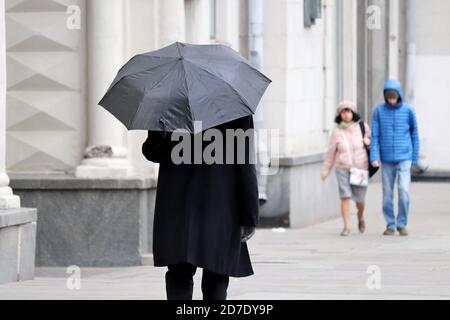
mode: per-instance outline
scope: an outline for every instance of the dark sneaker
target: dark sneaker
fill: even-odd
[[[394,236],[395,234],[395,230],[393,229],[386,229],[386,231],[384,231],[383,235],[386,236]]]
[[[366,225],[364,220],[360,220],[362,221],[359,221],[358,226],[359,231],[362,235],[364,233],[366,229]]]
[[[408,232],[406,228],[400,228],[396,229],[398,230],[400,236],[408,236]]]
[[[344,229],[341,233],[340,235],[343,237],[347,237],[349,236],[351,232],[350,229],[348,229],[344,228]]]

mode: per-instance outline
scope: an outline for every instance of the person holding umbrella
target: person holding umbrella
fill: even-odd
[[[198,266],[203,268],[202,289],[204,300],[222,300],[226,298],[229,276],[238,277],[245,277],[253,274],[246,241],[252,236],[258,221],[259,202],[255,167],[248,161],[244,164],[194,164],[194,146],[191,150],[190,163],[177,165],[173,163],[171,153],[176,143],[172,139],[172,134],[166,135],[150,131],[142,147],[143,153],[148,160],[160,163],[154,221],[154,258],[156,266],[168,266],[166,278],[167,299],[192,300],[193,278]],[[235,129],[251,130],[253,126],[253,117],[247,116],[216,127],[225,138],[226,130]],[[251,154],[253,144],[250,139],[246,146],[246,153]],[[211,143],[204,143],[201,154],[207,146]],[[194,141],[195,137],[191,135],[190,141]],[[225,149],[224,155],[230,151]]]
[[[229,277],[244,277],[252,275],[253,271],[246,242],[251,238],[258,223],[259,204],[255,164],[251,160],[254,153],[253,133],[253,115],[261,98],[271,81],[258,71],[250,66],[247,61],[232,49],[222,45],[191,45],[178,42],[159,50],[134,57],[119,72],[100,104],[113,114],[130,129],[144,129],[148,131],[147,139],[142,146],[142,153],[150,161],[160,163],[154,216],[153,253],[155,266],[168,268],[165,278],[167,299],[191,300],[193,293],[193,277],[198,267],[203,268],[202,289],[204,300],[226,300]],[[183,160],[188,155],[189,161],[181,163],[174,161],[177,137],[193,141],[212,128],[224,138],[229,130],[248,133],[244,150],[227,147],[214,152],[228,155],[232,152],[232,162],[206,163],[202,156],[206,148],[216,141],[202,141],[200,150],[196,148],[194,143],[189,145],[190,150],[183,150]],[[239,152],[244,152],[244,162],[238,162]],[[201,130],[195,125],[196,121],[201,123]],[[196,162],[199,152],[202,162]]]

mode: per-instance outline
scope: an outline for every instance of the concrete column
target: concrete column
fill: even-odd
[[[343,42],[342,46],[343,56],[343,98],[349,100],[356,102],[357,98],[357,2],[359,0],[345,0],[342,2],[343,8]]]
[[[249,0],[241,0],[239,8],[239,36],[240,40],[239,47],[239,51],[242,56],[249,58]]]
[[[159,31],[159,45],[162,47],[170,44],[177,41],[184,42],[185,40],[185,13],[184,0],[160,0],[158,4],[159,8],[159,18],[158,16],[159,24],[158,23]]]
[[[230,0],[224,1],[218,0],[216,3],[216,22],[217,26],[216,37],[217,42],[226,44],[231,46],[234,50],[239,51],[239,44],[240,40],[239,35],[239,0]]]
[[[186,42],[196,44],[208,44],[210,41],[210,0],[189,0],[185,2],[186,36]]]
[[[4,0],[0,0],[0,210],[11,209],[15,209],[20,207],[20,198],[13,194],[12,190],[9,186],[10,179],[6,173],[6,99],[6,55],[5,32],[5,4]]]
[[[390,0],[388,4],[389,6],[389,57],[389,61],[388,70],[389,78],[394,79],[399,79],[399,9],[399,0]]]
[[[126,61],[137,54],[157,49],[170,44],[176,41],[185,41],[185,2],[184,0],[126,0],[126,21],[124,21],[126,29]],[[128,132],[128,156],[134,172],[134,174],[141,176],[156,176],[158,165],[148,161],[142,154],[141,149],[142,144],[148,136],[146,130],[133,130]],[[209,0],[189,0],[186,3],[195,3],[195,14],[195,18],[203,20],[203,16],[197,14],[200,9],[196,6],[204,5],[205,1],[209,4]],[[203,25],[203,21],[192,21],[197,26]],[[209,28],[206,28],[206,35],[209,36]],[[188,10],[188,6],[186,6],[186,11]]]
[[[131,59],[134,55],[157,49],[159,40],[157,31],[159,22],[157,18],[159,16],[158,5],[158,0],[126,0],[126,19],[125,23],[126,31],[126,60]],[[128,132],[128,155],[131,164],[136,175],[142,176],[152,176],[156,174],[156,165],[150,162],[143,156],[141,147],[147,136],[146,130],[132,130]]]
[[[374,107],[383,101],[383,88],[384,82],[389,78],[389,62],[390,64],[389,53],[390,46],[389,39],[389,4],[387,0],[358,0],[358,91],[358,106],[361,108],[360,113],[363,118],[370,122],[372,113]],[[367,26],[367,20],[370,16],[371,19],[379,20],[379,25],[369,29]],[[369,16],[368,7],[376,8],[376,11],[371,11]]]
[[[387,0],[369,0],[369,4],[377,7],[380,11],[381,29],[368,30],[367,61],[368,64],[366,72],[368,73],[367,86],[367,98],[369,110],[368,111],[369,115],[371,115],[374,107],[383,101],[383,91],[384,83],[389,76],[389,59],[387,59],[389,52],[389,16],[389,4]]]
[[[124,178],[132,172],[132,168],[127,157],[126,136],[126,128],[112,115],[97,104],[105,93],[124,61],[124,0],[97,0],[86,2],[87,7],[88,77],[88,147],[85,153],[85,158],[76,170],[76,176],[83,178]]]

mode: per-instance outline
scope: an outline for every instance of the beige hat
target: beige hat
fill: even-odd
[[[340,102],[337,108],[337,115],[340,115],[343,110],[346,109],[350,109],[354,112],[357,113],[357,109],[355,104],[353,102],[349,101],[344,101]]]

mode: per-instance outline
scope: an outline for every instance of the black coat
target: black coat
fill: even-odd
[[[177,142],[171,141],[171,133],[166,133],[151,131],[142,147],[142,152],[148,160],[160,163],[155,208],[153,242],[154,266],[164,266],[186,262],[219,274],[235,277],[243,277],[252,275],[253,271],[246,243],[240,242],[240,226],[256,226],[258,222],[258,211],[259,207],[257,181],[255,165],[250,162],[247,156],[245,164],[185,164],[175,165],[170,158],[171,150]],[[253,117],[249,116],[216,127],[225,136],[225,129],[253,129]],[[247,141],[245,148],[247,155],[254,151],[254,145]],[[210,143],[203,142],[203,149]],[[226,156],[226,147],[223,154]]]

